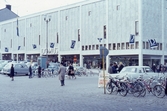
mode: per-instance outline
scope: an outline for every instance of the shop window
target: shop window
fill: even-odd
[[[121,45],[121,49],[125,49],[125,44],[123,42]]]
[[[82,50],[84,50],[84,46],[82,46]]]
[[[136,36],[139,35],[139,22],[137,21],[135,21],[135,34]]]

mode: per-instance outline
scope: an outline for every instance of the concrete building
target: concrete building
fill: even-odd
[[[108,65],[113,62],[122,62],[127,65],[152,65],[153,63],[158,64],[162,63],[164,65],[167,60],[167,41],[164,40],[167,38],[167,26],[166,28],[167,20],[167,0],[88,0],[90,1],[81,2],[74,4],[45,11],[5,21],[0,23],[0,46],[1,58],[4,59],[25,60],[30,59],[36,60],[38,56],[42,55],[46,55],[53,61],[68,61],[80,63],[81,67],[85,63],[90,63],[93,68],[98,67],[101,62],[101,59],[99,55],[99,46],[105,46],[109,51],[109,53],[105,59],[105,63],[108,67]],[[75,47],[71,49],[72,40],[75,41]],[[102,38],[101,42],[99,42],[98,38]],[[16,31],[16,27],[18,27],[18,31]],[[52,47],[49,46],[52,44]]]

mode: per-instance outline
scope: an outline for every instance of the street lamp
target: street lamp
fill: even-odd
[[[44,15],[44,20],[46,23],[46,55],[48,58],[48,24],[51,20],[51,16],[49,15]]]

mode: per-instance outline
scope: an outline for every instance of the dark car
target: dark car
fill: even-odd
[[[10,73],[11,65],[13,64],[14,69],[15,73],[14,71],[15,75],[28,75],[29,71],[29,69],[27,65],[22,63],[13,63],[11,62],[7,64],[6,63],[5,68],[4,66],[1,72],[4,74],[5,74],[9,75]]]

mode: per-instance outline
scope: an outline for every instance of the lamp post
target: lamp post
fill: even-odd
[[[44,20],[46,23],[46,55],[48,59],[48,24],[51,20],[51,16],[49,15],[44,15]]]

